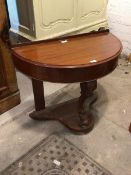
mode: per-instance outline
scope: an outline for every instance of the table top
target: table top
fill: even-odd
[[[120,52],[121,48],[121,44],[119,40],[113,35],[110,33],[104,33],[100,34],[96,34],[79,36],[61,40],[50,41],[46,41],[41,43],[36,44],[32,44],[14,48],[13,50],[15,55],[16,55],[23,59],[30,62],[34,62],[34,64],[39,64],[44,66],[53,67],[62,67],[60,66],[69,67],[78,66],[78,67],[90,65],[93,63],[98,63],[104,60],[112,59],[111,58],[115,56],[113,55],[118,55]]]
[[[83,75],[77,80],[80,81],[89,80],[90,75],[95,73],[93,71],[97,72],[101,72],[96,78],[102,77],[112,71],[116,67],[118,56],[120,55],[122,48],[121,41],[120,43],[119,39],[112,34],[108,32],[96,34],[86,34],[78,36],[70,37],[64,39],[60,39],[48,41],[35,42],[31,44],[27,44],[13,48],[12,49],[12,53],[14,60],[16,66],[24,73],[32,77],[48,81],[59,82],[73,82],[77,82],[76,78],[73,78],[77,74],[83,74],[82,67],[87,73],[84,79]],[[70,80],[66,78],[67,75],[72,76],[72,79]],[[74,76],[74,70],[77,71]],[[57,78],[53,78],[51,77],[57,76]],[[96,77],[94,75],[91,79]],[[67,72],[62,72],[65,70]],[[51,68],[52,74],[50,71]],[[91,70],[92,67],[92,72]],[[105,70],[106,67],[106,72]]]

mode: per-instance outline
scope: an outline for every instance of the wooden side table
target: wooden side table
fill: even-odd
[[[90,108],[90,106],[96,99],[93,94],[93,92],[97,87],[97,79],[102,77],[108,74],[113,71],[116,67],[118,62],[118,57],[121,53],[122,47],[121,43],[115,36],[108,32],[96,34],[85,34],[80,36],[70,37],[66,39],[60,39],[48,41],[36,42],[29,44],[17,46],[12,49],[12,53],[15,65],[21,71],[32,78],[32,82],[34,95],[35,105],[36,111],[30,114],[30,117],[36,120],[58,120],[66,126],[74,131],[87,133],[92,129],[94,125],[94,120]],[[80,82],[81,94],[80,98],[76,99],[57,105],[45,108],[45,104],[43,88],[43,81],[55,82],[62,83],[71,83]]]

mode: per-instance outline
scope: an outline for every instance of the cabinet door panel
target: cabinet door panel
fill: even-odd
[[[78,0],[78,25],[80,26],[85,25],[89,26],[93,24],[95,25],[100,23],[101,22],[105,22],[106,20],[106,14],[107,0],[91,0],[93,1],[87,0]]]
[[[75,0],[54,0],[56,1],[48,0],[41,0],[37,1],[39,8],[39,18],[36,19],[37,22],[39,19],[39,24],[37,24],[36,28],[40,27],[39,28],[41,32],[38,34],[42,35],[42,32],[45,37],[48,36],[56,34],[54,35],[56,35],[62,32],[66,32],[68,30],[72,30],[70,29],[75,28],[76,24],[76,13],[77,1]]]

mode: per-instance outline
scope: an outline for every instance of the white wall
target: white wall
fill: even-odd
[[[119,38],[122,42],[124,47],[123,53],[127,54],[131,53],[131,0],[109,0],[108,7],[108,16],[109,26],[112,33],[119,37]]]

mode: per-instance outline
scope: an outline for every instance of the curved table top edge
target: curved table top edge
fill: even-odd
[[[108,32],[105,33],[104,31],[103,35],[108,34],[112,35],[118,42],[120,47],[119,46],[119,50],[116,53],[116,54],[109,57],[103,60],[97,62],[85,64],[73,65],[59,65],[49,64],[45,64],[35,61],[29,60],[23,57],[18,54],[17,54],[16,50],[17,52],[17,48],[19,48],[19,46],[14,48],[12,48],[12,55],[13,55],[22,61],[26,62],[25,63],[27,62],[29,64],[36,65],[38,67],[50,68],[61,69],[69,69],[86,68],[98,65],[102,63],[107,62],[118,57],[120,54],[122,50],[122,48],[123,48],[121,43],[119,39],[117,38],[112,34]],[[93,35],[98,36],[98,35],[102,35],[102,33],[98,34],[90,34],[89,37],[92,37]],[[77,36],[75,37],[79,37],[81,36]],[[29,46],[32,44],[28,45],[30,44],[27,45]],[[43,42],[46,43],[46,41]],[[52,41],[47,41],[50,42]],[[38,42],[37,45],[39,44]],[[23,47],[25,46],[20,46]],[[75,38],[74,36],[73,38]],[[88,35],[87,36],[88,38]],[[67,38],[68,40],[68,37]],[[34,46],[34,43],[33,44]]]

